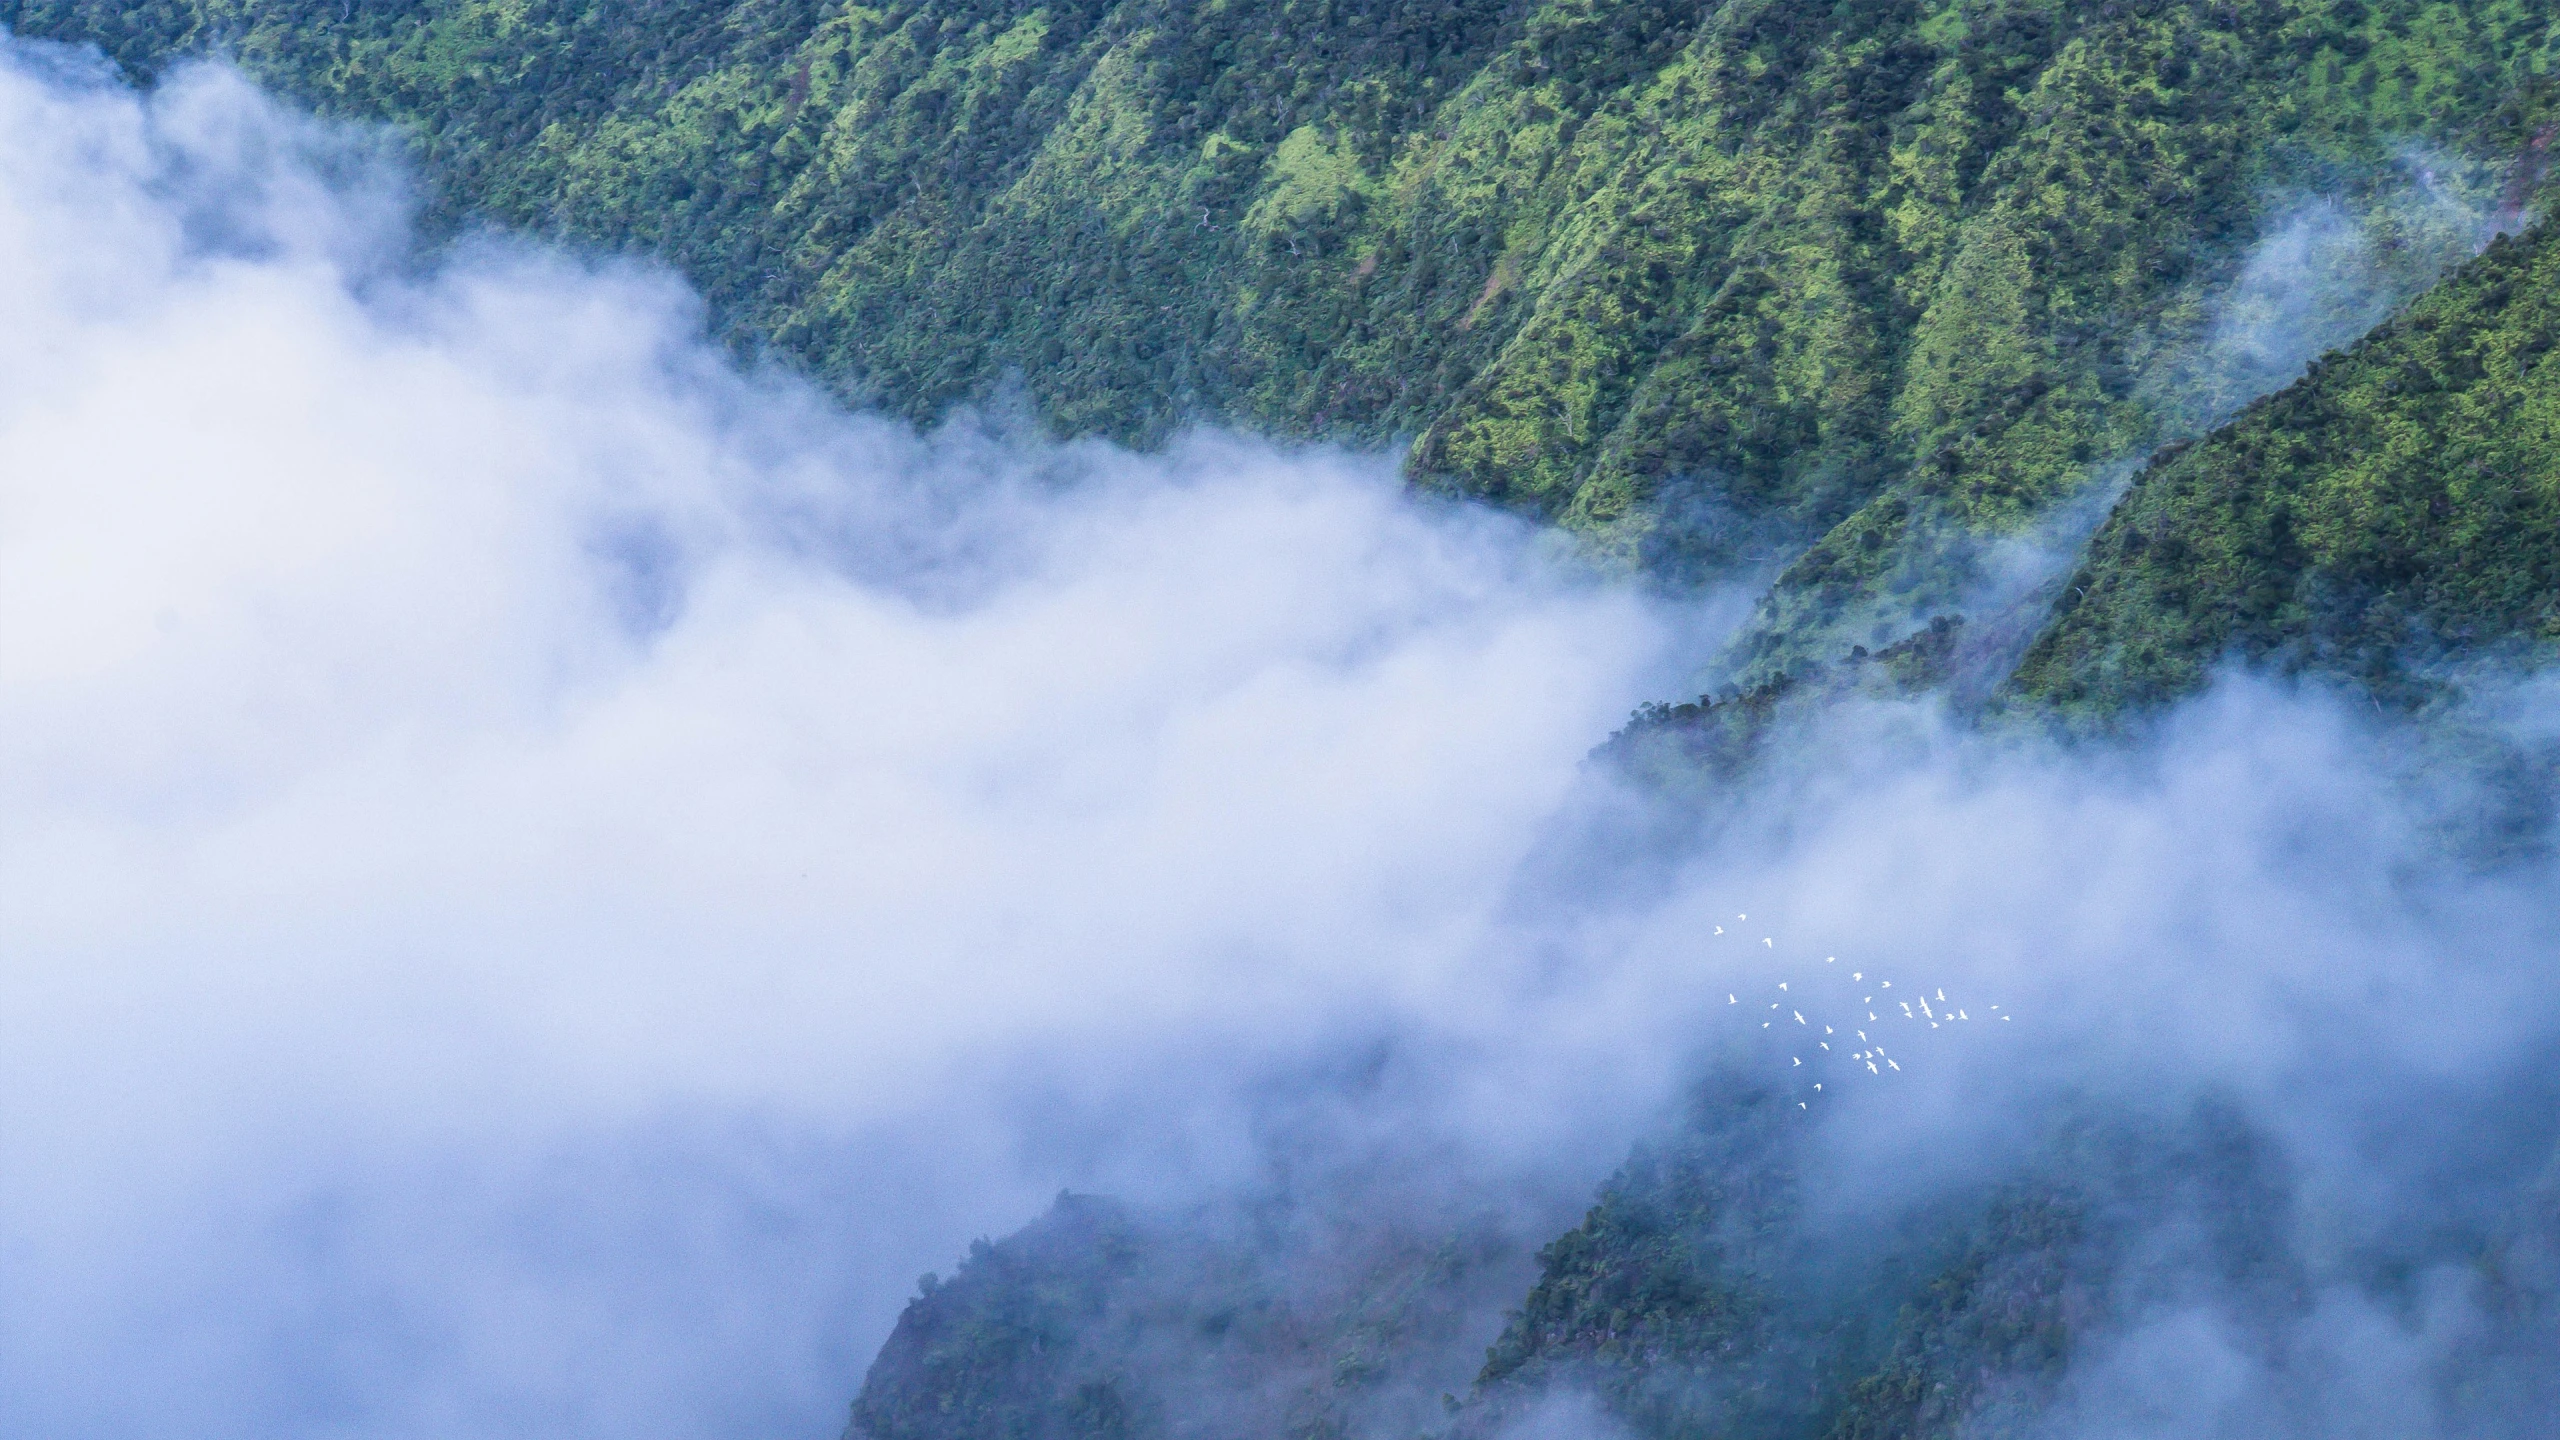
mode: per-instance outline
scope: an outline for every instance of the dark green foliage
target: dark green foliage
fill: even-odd
[[[1252,1202],[1167,1217],[1073,1196],[1014,1238],[977,1246],[950,1281],[927,1280],[866,1379],[849,1434],[877,1440],[979,1440],[983,1437],[1493,1435],[1558,1391],[1590,1395],[1642,1440],[1922,1440],[2033,1420],[2082,1346],[2148,1306],[2203,1294],[2241,1323],[2280,1326],[2310,1303],[2295,1244],[2290,1181],[2265,1137],[2211,1100],[2164,1119],[2070,1100],[2010,1117],[2026,1141],[1929,1186],[1883,1177],[1864,1195],[1802,1093],[1728,1079],[1701,1089],[1684,1121],[1638,1151],[1601,1189],[1582,1222],[1543,1248],[1531,1275],[1495,1229],[1372,1196],[1328,1215]],[[2490,1257],[2516,1307],[2549,1304],[2548,1203],[2519,1213]],[[1486,1301],[1521,1296],[1468,1386],[1464,1346],[1484,1344]]]
[[[1646,1433],[1778,1434],[1801,1426],[1806,1389],[1782,1294],[1789,1226],[1800,1207],[1791,1151],[1799,1114],[1792,1096],[1741,1088],[1701,1104],[1694,1125],[1667,1143],[1642,1147],[1605,1187],[1581,1225],[1550,1244],[1539,1256],[1545,1271],[1487,1357],[1478,1386],[1491,1402],[1469,1428],[1476,1432],[1551,1387],[1587,1388]]]
[[[2544,653],[2560,636],[2560,372],[2546,358],[2560,338],[2560,246],[2543,227],[2521,240],[2503,240],[2392,323],[2200,443],[2158,457],[2103,526],[2014,681],[2022,693],[2084,710],[2166,699],[2200,688],[2215,662],[2231,656],[2350,675],[2381,692],[2421,699],[2427,666],[2498,645]]]
[[[1789,720],[1802,720],[1815,708],[1848,699],[1904,700],[1963,685],[1977,661],[1962,618],[1941,615],[1920,631],[1872,654],[1861,646],[1836,663],[1808,666],[1750,688],[1676,705],[1654,703],[1640,707],[1628,724],[1595,751],[1594,758],[1661,791],[1676,793],[1702,783],[1733,782],[1746,774],[1761,756],[1763,745]]]
[[[1545,1273],[1488,1357],[1480,1379],[1489,1384],[1535,1380],[1564,1358],[1636,1371],[1667,1360],[1693,1362],[1734,1352],[1762,1321],[1767,1299],[1754,1272],[1755,1250],[1794,1204],[1792,1178],[1778,1161],[1779,1126],[1789,1123],[1793,1105],[1766,1091],[1722,1096],[1714,1106],[1702,1106],[1699,1126],[1673,1146],[1643,1146],[1602,1192],[1581,1226],[1552,1242],[1539,1257]]]
[[[2440,168],[2486,210],[2524,203],[2504,169],[2541,125],[2555,14],[2551,0],[2123,0],[1713,0],[889,0],[0,0],[0,18],[27,33],[94,40],[138,73],[217,48],[328,110],[397,121],[415,136],[443,216],[470,214],[683,264],[739,344],[775,344],[849,393],[923,419],[1015,377],[1058,427],[1144,440],[1191,416],[1373,442],[1413,435],[1416,476],[1563,520],[1604,552],[1680,577],[1794,556],[1731,666],[1753,685],[1962,608],[1980,541],[2018,532],[2115,463],[2207,427],[2248,393],[2176,378],[2237,258],[2288,190],[2333,192],[2370,210],[2405,144],[2442,146]]]
[[[1483,1217],[1395,1207],[1366,1217],[1265,1200],[1174,1215],[1142,1213],[1091,1197],[1062,1196],[1053,1211],[1010,1239],[977,1247],[949,1282],[925,1281],[865,1379],[848,1434],[878,1440],[1102,1440],[1244,1434],[1317,1438],[1368,1430],[1406,1433],[1443,1417],[1442,1396],[1464,1386],[1496,1305],[1524,1283],[1525,1248]]]
[[[2087,1217],[2076,1189],[2061,1187],[2004,1194],[1995,1199],[1956,1260],[1898,1313],[1893,1349],[1876,1371],[1853,1381],[1827,1432],[1835,1440],[1890,1440],[1957,1433],[1981,1403],[1986,1378],[2031,1391],[2060,1374],[2071,1353],[2073,1300],[2086,1307],[2103,1272],[2087,1262]]]
[[[2009,1412],[2032,1416],[2080,1341],[2141,1300],[2124,1292],[2128,1256],[2195,1276],[2244,1311],[2291,1312],[2304,1298],[2286,1234],[2287,1188],[2265,1142],[2219,1105],[2203,1104],[2175,1123],[2065,1111],[2055,1116],[2041,1144],[1967,1188],[1865,1214],[1822,1214],[1800,1194],[1811,1121],[1782,1093],[1718,1091],[1677,1139],[1641,1151],[1604,1189],[1584,1223],[1543,1252],[1544,1275],[1488,1358],[1470,1431],[1482,1431],[1556,1383],[1590,1389],[1638,1435],[1874,1440],[1953,1435]]]
[[[1134,1221],[1120,1207],[1099,1198],[1062,1195],[1049,1215],[997,1245],[980,1242],[948,1283],[928,1275],[874,1364],[853,1412],[851,1432],[881,1440],[1027,1440],[1072,1437],[1113,1440],[1148,1432],[1117,1375],[1090,1373],[1081,1361],[1111,1296],[1138,1268],[1142,1241]]]
[[[1639,708],[1627,724],[1594,752],[1594,756],[1620,772],[1666,787],[1699,780],[1730,781],[1745,773],[1803,685],[1795,675],[1786,675],[1744,691],[1734,691],[1722,697],[1707,695],[1683,704],[1650,703]]]

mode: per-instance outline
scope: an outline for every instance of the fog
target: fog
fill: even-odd
[[[698,304],[667,274],[485,236],[425,251],[378,139],[301,119],[216,67],[139,96],[62,51],[0,46],[0,705],[0,1426],[23,1436],[829,1436],[919,1275],[1032,1218],[1063,1186],[1179,1206],[1299,1167],[1430,1156],[1368,1194],[1377,1208],[1485,1207],[1533,1248],[1712,1065],[1783,1074],[1741,998],[1848,966],[2009,1014],[1896,1039],[1901,1066],[1807,1096],[1800,1131],[1813,1231],[1831,1234],[2008,1170],[2064,1103],[2180,1116],[2201,1097],[2238,1107],[2284,1154],[2287,1247],[2306,1299],[2271,1330],[2208,1274],[2166,1259],[2129,1288],[2036,1423],[2085,1436],[2263,1426],[2352,1434],[2297,1378],[2326,1365],[2435,1376],[2489,1323],[2460,1244],[2496,1230],[2547,1156],[2554,876],[2530,833],[2490,862],[2454,838],[2493,771],[2424,746],[2356,700],[2239,676],[2123,747],[2095,752],[1909,705],[1849,705],[1805,724],[1745,789],[1671,803],[1626,792],[1584,757],[1735,613],[1640,597],[1513,521],[1405,494],[1387,458],[1194,432],[1154,456],[1045,440],[999,413],[919,436],[706,346]],[[2544,785],[2554,696],[2532,681],[2478,685],[2466,732]],[[1542,1434],[1609,1428],[1567,1394],[1533,1413]],[[2391,1261],[2419,1281],[2376,1299],[2374,1254],[2442,1219]],[[2217,1378],[2166,1420],[2160,1375]]]
[[[1406,499],[1387,460],[1198,435],[1155,457],[1044,444],[970,421],[929,437],[839,412],[786,376],[745,372],[702,343],[699,306],[670,276],[487,240],[422,263],[374,142],[294,118],[216,68],[140,99],[60,53],[13,45],[0,86],[1,303],[0,918],[11,951],[0,997],[0,1421],[15,1434],[829,1434],[913,1277],[1126,1150],[1219,1163],[1218,1082],[1090,1140],[1026,1118],[1221,1029],[1292,1054],[1337,1012],[1404,1013],[1457,991],[1505,876],[1594,743],[1643,691],[1670,630],[1501,520]]]

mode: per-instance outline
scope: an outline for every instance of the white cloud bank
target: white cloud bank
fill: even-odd
[[[144,98],[30,46],[0,52],[0,1072],[0,1428],[17,1435],[806,1434],[832,1427],[909,1279],[977,1232],[1010,1228],[1061,1181],[1000,1124],[960,1119],[1058,1054],[1145,1056],[1169,1038],[1222,1029],[1285,1047],[1344,1009],[1394,1013],[1454,988],[1505,878],[1593,745],[1638,696],[1662,636],[1629,597],[1579,581],[1514,524],[1405,498],[1387,461],[1199,435],[1159,457],[908,430],[839,413],[788,379],[746,376],[701,344],[696,303],[666,276],[497,245],[410,270],[397,186],[352,137],[283,114],[230,72],[198,68]]]

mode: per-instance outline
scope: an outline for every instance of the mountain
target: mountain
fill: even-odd
[[[975,1245],[951,1278],[927,1277],[871,1369],[853,1408],[850,1433],[882,1440],[1121,1440],[1178,1434],[1415,1434],[1447,1425],[1447,1406],[1482,1362],[1481,1322],[1515,1299],[1535,1273],[1532,1252],[1489,1215],[1438,1214],[1436,1227],[1395,1205],[1346,1208],[1286,1190],[1172,1214],[1142,1212],[1100,1197],[1062,1194],[1051,1210],[1016,1235]]]
[[[1190,418],[1369,443],[1409,436],[1414,478],[1553,518],[1604,554],[1675,581],[1775,574],[1753,626],[1709,671],[1747,686],[1911,634],[1939,614],[1999,609],[1997,547],[2074,521],[2151,448],[2193,436],[2381,316],[2522,211],[2538,182],[2555,26],[2546,0],[2117,0],[2100,6],[2017,0],[1737,0],[1687,7],[1642,0],[1265,0],[856,4],[801,0],[6,0],[0,19],[27,34],[93,42],[140,76],[190,54],[221,53],[328,112],[397,123],[414,137],[440,212],[673,259],[702,287],[733,340],[777,348],[853,397],[923,420],[1016,384],[1055,428],[1145,441]],[[2309,196],[2329,196],[2354,243],[2301,259],[2368,270],[2278,319],[2273,352],[2216,349],[2259,243]]]
[[[1413,481],[1523,510],[1664,586],[1752,584],[1758,610],[1727,653],[1698,657],[1706,696],[1641,712],[1603,758],[1668,790],[1732,776],[1793,712],[1846,697],[1952,696],[1966,712],[2103,720],[2193,693],[2230,658],[2350,680],[2383,705],[2421,710],[2469,665],[2545,658],[2560,639],[2560,242],[2532,221],[2554,135],[2560,5],[2546,0],[1056,0],[0,0],[0,23],[101,48],[136,76],[216,53],[330,114],[397,124],[421,159],[432,213],[671,260],[700,286],[733,344],[783,355],[853,399],[921,421],[1018,392],[1052,428],[1147,443],[1192,419],[1371,445],[1407,440]],[[1640,1436],[1895,1437],[2027,1432],[2057,1396],[2057,1357],[2103,1326],[2139,1274],[2207,1276],[2261,1355],[2322,1313],[2285,1220],[2307,1202],[2238,1112],[2054,1114],[1979,1184],[1843,1228],[1811,1204],[1784,1095],[1724,1085],[1606,1182],[1583,1220],[1539,1248],[1470,1213],[1411,1230],[1282,1193],[1171,1215],[1078,1196],[922,1287],[862,1387],[854,1428],[875,1440],[1505,1432],[1571,1391]],[[2380,1293],[2433,1266],[2477,1277],[2514,1323],[2480,1344],[2461,1414],[2552,1404],[2534,1369],[2560,1308],[2560,1215],[2548,1176],[2495,1191],[2502,1213],[2370,1259]]]
[[[2069,707],[2157,702],[2200,689],[2212,665],[2227,657],[2349,674],[2381,693],[2418,691],[2436,668],[2504,650],[2512,658],[2546,660],[2560,630],[2560,367],[2548,359],[2560,339],[2560,244],[2542,227],[2517,242],[2504,239],[2392,321],[2201,441],[2157,458],[2105,523],[2055,602],[2056,618],[2028,653],[2013,682],[2019,692]]]
[[[2210,1313],[2241,1358],[2184,1333],[2170,1343],[2190,1364],[2300,1367],[2292,1383],[2342,1392],[2334,1403],[2306,1398],[2288,1417],[2317,1434],[2366,1433],[2353,1388],[2319,1372],[2318,1347],[2339,1326],[2337,1277],[2311,1256],[2326,1198],[2286,1161],[2283,1141],[2213,1095],[2147,1115],[2061,1097],[2007,1126],[2023,1138],[1950,1185],[1856,1189],[1781,1089],[1725,1078],[1701,1087],[1687,1116],[1606,1180],[1582,1221],[1550,1242],[1479,1364],[1455,1352],[1487,1272],[1517,1269],[1509,1257],[1461,1243],[1362,1251],[1358,1286],[1297,1285],[1299,1308],[1275,1302],[1278,1277],[1326,1252],[1239,1241],[1231,1217],[1147,1217],[1072,1196],[1016,1237],[976,1248],[951,1281],[928,1280],[869,1373],[847,1434],[872,1440],[1205,1440],[1212,1436],[1559,1435],[1835,1440],[2068,1433],[2073,1365],[2097,1371],[2129,1320]],[[2468,1208],[2397,1196],[2386,1239],[2359,1257],[2359,1283],[2414,1307],[2425,1275],[2480,1285],[2506,1323],[2453,1345],[2454,1384],[2431,1411],[2453,1434],[2527,1434],[2559,1404],[2547,1362],[2560,1302],[2558,1161],[2517,1182],[2470,1174],[2491,1198]],[[2228,1375],[2144,1375],[2149,1411],[2175,1417],[2184,1385],[2231,1388]],[[2549,1144],[2544,1086],[2510,1115]],[[1439,1406],[1416,1411],[1416,1382],[1449,1386]]]

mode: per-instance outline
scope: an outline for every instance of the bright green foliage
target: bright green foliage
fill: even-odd
[[[2405,688],[2428,663],[2497,643],[2546,654],[2560,638],[2560,361],[2560,245],[2545,226],[2519,242],[2503,240],[2392,323],[2200,443],[2156,460],[2099,533],[2013,683],[2023,692],[2081,709],[2163,699],[2201,688],[2212,665],[2230,654],[2348,674],[2386,691]]]
[[[1417,476],[1563,520],[1608,554],[1676,575],[1795,555],[1735,662],[1745,684],[1896,638],[1965,600],[1983,538],[2012,535],[2161,441],[2198,433],[2258,389],[2184,377],[2245,248],[2294,193],[2337,191],[2359,216],[2385,208],[2395,154],[2422,143],[2485,213],[2541,116],[2556,0],[1825,0],[1057,0],[0,0],[0,17],[29,33],[95,39],[137,70],[216,46],[326,108],[399,121],[415,133],[444,207],[682,263],[740,342],[773,342],[850,393],[923,419],[1016,378],[1057,426],[1142,440],[1192,416],[1371,442],[1411,435]]]

